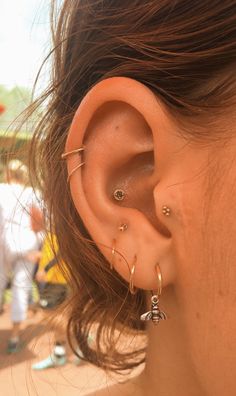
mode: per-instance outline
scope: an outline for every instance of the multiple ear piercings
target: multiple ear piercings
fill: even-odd
[[[85,147],[81,146],[83,147],[77,148],[79,149],[72,150],[68,152],[64,152],[61,156],[62,159],[64,160],[68,158],[69,156],[77,154],[81,154],[85,149]],[[67,180],[67,182],[69,182],[72,175],[86,163],[84,162],[82,162],[74,168],[68,175]]]
[[[164,312],[160,310],[159,305],[159,298],[161,294],[162,288],[162,277],[160,268],[158,264],[156,264],[155,268],[157,275],[157,290],[153,293],[152,291],[151,303],[151,307],[149,311],[141,315],[140,320],[145,321],[153,320],[152,321],[154,325],[158,324],[160,320],[166,320],[167,316]],[[138,291],[134,286],[134,279],[137,260],[137,256],[135,255],[130,272],[129,289],[130,293],[133,295]],[[80,147],[80,148],[63,153],[61,157],[64,160],[70,156],[78,154],[81,155],[85,149],[84,147]],[[116,189],[113,193],[114,200],[120,201],[124,200],[126,195],[124,190],[120,189]],[[110,265],[110,269],[113,270],[116,251],[116,241],[114,238],[112,249],[112,259]],[[68,175],[67,181],[69,182],[73,174],[85,164],[83,161],[75,167]],[[165,205],[162,208],[162,213],[166,216],[170,216],[171,212],[170,208]],[[128,226],[126,223],[122,223],[118,228],[119,231],[123,232],[127,230]]]

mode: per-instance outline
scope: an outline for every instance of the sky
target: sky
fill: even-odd
[[[1,0],[0,5],[0,85],[4,85],[10,88],[16,85],[23,86],[31,88],[41,63],[49,51],[50,47],[50,25],[49,20],[50,0]],[[45,87],[47,80],[48,73],[45,72],[40,81],[40,86]]]

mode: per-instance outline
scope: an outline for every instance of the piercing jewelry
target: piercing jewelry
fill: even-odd
[[[171,211],[169,207],[165,206],[163,206],[162,209],[162,213],[166,216],[170,216]]]
[[[114,198],[118,201],[120,201],[124,200],[125,196],[125,194],[124,190],[120,189],[116,189],[113,194]]]
[[[114,263],[116,251],[115,249],[116,247],[116,241],[114,238],[113,242],[112,251],[112,259],[110,264],[110,268],[112,271],[114,267]]]
[[[61,156],[62,159],[66,159],[68,156],[72,155],[77,154],[85,150],[85,147],[81,147],[79,148],[68,152],[64,152]]]
[[[162,277],[160,268],[158,264],[156,264],[155,269],[157,273],[158,287],[154,294],[152,295],[151,300],[151,310],[141,315],[140,318],[143,321],[147,321],[152,320],[153,324],[156,325],[158,324],[160,320],[167,320],[167,316],[164,311],[160,311],[159,304],[159,296],[161,295],[162,287]]]
[[[131,294],[134,295],[136,292],[137,291],[134,286],[134,277],[136,265],[137,260],[137,256],[135,255],[134,259],[130,273],[129,289]]]
[[[85,150],[85,147],[81,147],[79,148],[68,152],[64,152],[61,157],[63,160],[70,156],[75,154],[79,154]],[[72,175],[80,168],[86,163],[84,162],[81,163],[74,168],[69,174],[67,178],[67,182],[69,182]]]
[[[123,232],[127,230],[128,229],[128,225],[124,223],[122,224],[118,227],[119,232],[120,231]]]

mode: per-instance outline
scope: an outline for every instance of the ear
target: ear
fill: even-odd
[[[165,161],[159,161],[159,152],[166,142],[168,123],[168,115],[163,106],[146,86],[132,79],[120,77],[115,77],[103,81],[94,86],[82,101],[75,115],[69,132],[65,151],[69,152],[84,146],[84,152],[68,156],[67,161],[72,199],[89,233],[105,257],[113,264],[116,271],[129,282],[132,265],[136,263],[134,278],[134,286],[147,290],[156,289],[157,281],[154,265],[158,262],[162,272],[163,287],[173,282],[175,278],[175,267],[172,257],[171,218],[163,215],[162,210],[163,205],[168,204],[168,192],[163,181],[160,170],[167,168]],[[117,188],[125,191],[124,199],[120,201],[115,199],[114,192]],[[120,226],[124,224],[128,227],[121,232]],[[82,162],[86,162],[83,166],[79,167]]]

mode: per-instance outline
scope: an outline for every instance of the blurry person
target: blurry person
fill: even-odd
[[[38,285],[40,297],[39,302],[40,307],[45,311],[45,319],[52,316],[52,310],[57,307],[66,299],[68,292],[68,288],[64,277],[58,265],[58,261],[60,260],[58,252],[56,236],[52,234],[48,233],[45,238],[41,252],[38,252],[40,259],[36,278]],[[53,367],[61,366],[65,365],[67,361],[66,350],[66,338],[64,330],[57,324],[54,329],[55,331],[55,343],[52,352],[48,357],[32,366],[33,370],[41,370]]]
[[[28,257],[29,252],[39,250],[39,242],[38,233],[32,229],[32,218],[33,208],[38,206],[38,201],[32,188],[27,186],[28,178],[28,168],[20,161],[16,159],[9,161],[6,167],[5,174],[5,183],[0,184],[0,205],[2,217],[1,222],[1,227],[0,248],[1,252],[0,263],[0,302],[2,301],[4,290],[10,276],[11,277],[12,299],[11,310],[12,330],[7,349],[8,353],[13,353],[18,351],[22,345],[20,341],[20,334],[21,324],[26,318],[29,293],[31,289],[34,266],[32,262]]]

